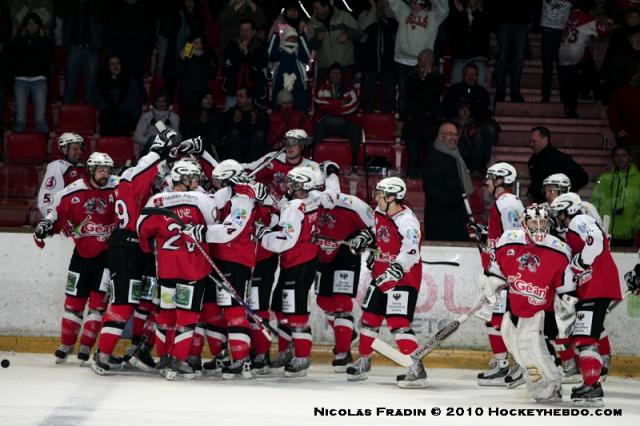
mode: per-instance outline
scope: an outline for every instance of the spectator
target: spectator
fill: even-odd
[[[470,103],[463,97],[457,105],[458,115],[455,121],[458,127],[459,139],[458,146],[461,154],[468,168],[470,169],[471,177],[477,180],[482,178],[487,165],[490,159],[492,143],[483,139],[483,135],[480,127],[472,115]]]
[[[604,173],[598,178],[590,199],[601,215],[609,215],[611,219],[609,230],[611,237],[611,246],[630,247],[634,245],[636,235],[640,230],[640,174],[636,165],[631,163],[631,154],[627,146],[617,145],[612,151],[612,160],[614,169]]]
[[[106,66],[102,71],[98,80],[97,101],[97,108],[99,112],[100,134],[108,136],[128,136],[135,126],[140,116],[141,90],[139,81],[131,76],[123,66],[119,57],[115,55],[111,55]]]
[[[631,153],[633,160],[636,164],[640,164],[640,65],[636,73],[631,77],[628,83],[620,88],[612,99],[608,107],[609,126],[614,133],[618,144],[625,145]]]
[[[31,12],[26,14],[16,36],[9,46],[9,55],[14,77],[14,87],[16,114],[14,132],[22,132],[26,131],[27,106],[30,94],[34,107],[35,131],[47,134],[49,130],[45,115],[47,99],[47,79],[50,73],[53,55],[53,44],[46,34],[41,20],[38,14]]]
[[[314,100],[316,107],[315,115],[314,144],[322,143],[327,136],[336,136],[348,138],[352,153],[351,164],[356,167],[359,147],[362,140],[362,128],[353,121],[358,104],[357,94],[349,82],[345,81],[343,69],[340,64],[336,63],[329,68],[328,80],[317,86]]]
[[[252,0],[231,0],[226,8],[222,10],[218,18],[218,23],[220,27],[220,46],[225,47],[234,40],[238,39],[241,35],[239,31],[241,22],[252,22],[254,28],[261,28],[267,24],[267,20],[263,9]],[[222,60],[227,60],[225,55]]]
[[[199,108],[201,99],[201,94],[207,90],[209,81],[214,80],[217,72],[217,60],[215,54],[212,50],[206,49],[205,43],[202,36],[195,34],[191,34],[186,42],[191,45],[191,49],[184,49],[180,54],[180,58],[177,65],[177,74],[180,85],[179,101],[180,109],[183,114],[194,108]]]
[[[155,37],[155,29],[154,8],[148,0],[117,0],[110,2],[106,12],[106,22],[105,29],[107,46],[111,55],[117,55],[130,75],[141,80],[145,71],[145,58],[153,48]]]
[[[290,92],[281,89],[276,98],[278,108],[273,111],[269,116],[269,133],[268,142],[270,148],[275,148],[280,146],[284,138],[286,132],[293,129],[304,129],[308,135],[312,133],[311,124],[306,113],[293,109],[293,97]]]
[[[444,122],[440,127],[432,149],[427,155],[423,164],[423,187],[425,194],[425,205],[424,216],[425,236],[426,240],[447,241],[468,241],[469,237],[466,229],[467,217],[463,195],[473,193],[472,182],[466,165],[458,149],[458,130],[453,122]]]
[[[478,67],[480,84],[486,85],[486,68],[490,55],[490,34],[493,28],[493,22],[491,16],[483,6],[484,0],[470,0],[466,3],[462,0],[453,0],[453,7],[450,13],[448,23],[450,51],[453,61],[451,80],[452,84],[459,82],[463,79],[463,68],[467,63],[472,62]]]
[[[510,76],[510,98],[512,102],[525,102],[521,92],[521,81],[529,23],[536,3],[535,0],[522,0],[518,1],[508,0],[496,0],[492,3],[495,9],[491,11],[497,22],[496,32],[498,44],[498,50],[494,73],[496,90],[495,102],[503,102],[506,97],[506,78],[508,69]]]
[[[228,157],[243,163],[251,162],[257,160],[267,152],[267,146],[266,142],[269,131],[269,120],[265,112],[255,105],[253,95],[250,89],[241,86],[236,93],[237,104],[225,113],[224,122],[226,137],[224,144]]]
[[[579,92],[585,97],[596,88],[598,83],[597,70],[590,48],[592,36],[606,36],[612,28],[612,22],[604,16],[599,17],[597,21],[586,6],[592,0],[582,0],[571,13],[565,29],[567,35],[561,43],[559,51],[559,60],[560,68],[559,72],[560,94],[564,107],[565,114],[570,118],[578,118],[577,109]]]
[[[328,0],[314,0],[312,4],[314,12],[309,24],[309,47],[316,50],[316,61],[317,73],[316,80],[322,82],[326,80],[329,67],[336,62],[343,67],[344,73],[351,80],[354,75],[354,40],[358,40],[362,35],[354,18],[346,12],[335,9]]]
[[[307,78],[306,67],[309,63],[310,53],[304,34],[298,34],[295,29],[288,25],[281,31],[274,31],[270,38],[268,50],[269,57],[269,61],[275,63],[273,71],[272,96],[272,108],[277,108],[277,97],[281,90],[287,90],[292,94],[293,98],[294,108],[299,111],[306,112],[308,108],[307,85]]]
[[[148,140],[159,133],[155,125],[158,121],[162,121],[166,127],[171,127],[177,131],[180,127],[180,119],[177,114],[173,112],[169,100],[168,94],[166,90],[162,89],[156,92],[153,99],[151,108],[146,112],[141,115],[136,127],[133,138],[135,143],[142,147],[148,142]]]
[[[559,50],[565,26],[569,18],[573,4],[575,0],[543,0],[542,4],[540,24],[541,34],[541,49],[543,70],[541,96],[541,103],[547,103],[550,101],[553,70],[553,65],[559,66]]]
[[[407,97],[407,114],[405,123],[402,129],[402,139],[406,143],[408,151],[408,177],[413,178],[419,177],[420,164],[423,157],[421,153],[426,154],[431,148],[431,144],[437,133],[437,129],[440,116],[440,101],[444,88],[444,79],[433,63],[433,50],[426,49],[418,56],[418,66],[413,73],[409,75],[406,83],[408,91],[412,96]]]
[[[419,54],[425,49],[433,49],[440,24],[444,21],[449,12],[448,0],[432,0],[433,8],[426,8],[426,0],[412,0],[407,4],[401,0],[389,0],[389,5],[399,23],[395,46],[395,61],[397,65],[398,95],[398,108],[400,121],[404,121],[406,117],[406,81],[410,72],[417,63]]]
[[[63,21],[63,45],[65,53],[65,91],[63,97],[63,104],[75,103],[77,86],[81,75],[84,79],[86,101],[93,104],[96,100],[95,92],[99,63],[99,53],[102,46],[102,35],[103,31],[101,22],[103,14],[102,3],[98,0],[69,0],[60,2],[59,11]]]
[[[28,13],[36,13],[40,19],[44,33],[47,37],[51,37],[51,31],[54,21],[53,5],[51,0],[32,0],[28,1],[22,0],[9,0],[5,2],[10,7],[10,15],[13,22],[14,36],[19,33],[19,29]]]
[[[223,120],[222,119],[222,113],[214,108],[214,98],[212,93],[207,90],[202,92],[199,97],[199,107],[190,109],[189,111],[182,114],[182,119],[180,122],[180,131],[184,139],[201,136],[206,150],[218,156],[217,148],[220,144],[223,136],[221,133]]]
[[[246,87],[250,89],[256,101],[261,102],[267,98],[267,82],[263,71],[267,64],[267,52],[265,47],[255,38],[256,32],[253,21],[244,20],[239,23],[239,38],[231,40],[224,49],[223,90],[226,96],[225,103],[225,108],[230,108],[236,104],[235,95],[239,87]]]
[[[607,84],[614,94],[619,88],[628,82],[631,76],[637,72],[638,66],[640,66],[640,25],[629,29],[628,38],[630,48],[626,50],[622,51],[613,58],[607,72]]]
[[[480,127],[482,134],[482,139],[488,143],[497,144],[499,127],[492,117],[492,112],[490,108],[490,96],[488,90],[478,83],[479,70],[476,64],[472,62],[465,65],[463,69],[463,81],[452,85],[448,89],[443,101],[443,112],[445,117],[450,120],[455,120],[458,116],[458,112],[457,105],[462,99],[466,99],[470,103],[471,113],[475,121]]]
[[[545,127],[539,126],[532,129],[529,143],[533,151],[532,155],[528,161],[528,168],[531,181],[528,190],[528,194],[529,200],[533,203],[542,203],[546,200],[542,185],[544,178],[556,173],[562,173],[568,176],[572,184],[572,191],[577,192],[588,183],[589,177],[585,170],[579,165],[575,161],[572,156],[560,151],[551,144],[551,132]]]
[[[361,80],[361,104],[364,112],[373,112],[375,108],[376,92],[376,83],[380,82],[381,96],[381,112],[386,113],[391,113],[395,111],[396,84],[394,55],[395,51],[395,36],[398,27],[398,23],[390,9],[387,0],[370,0],[372,8],[361,13],[358,19],[358,25],[364,35],[360,40],[359,58],[358,63],[362,73]]]
[[[272,32],[282,32],[288,26],[295,30],[300,34],[306,34],[307,26],[307,22],[301,19],[298,0],[287,0],[282,12],[277,17],[272,28]]]

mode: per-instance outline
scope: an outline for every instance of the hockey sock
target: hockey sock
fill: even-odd
[[[342,312],[338,312],[336,315],[334,331],[335,337],[335,349],[336,353],[342,353],[349,352],[351,345],[354,324],[353,322],[353,318],[350,313]]]
[[[66,296],[64,306],[65,311],[62,317],[61,324],[61,344],[69,346],[73,346],[76,342],[80,329],[82,325],[84,308],[87,298],[81,298],[70,296]]]
[[[156,314],[156,347],[157,355],[161,357],[169,353],[173,340],[173,332],[175,325],[176,317],[176,313],[174,309],[170,309],[166,310],[162,309]]]
[[[178,309],[176,311],[176,320],[175,335],[173,341],[173,346],[171,350],[171,354],[178,359],[184,362],[191,348],[197,321],[200,315],[199,312],[195,312]]]
[[[611,353],[611,343],[606,331],[603,331],[601,334],[597,344],[598,346],[598,351],[601,356],[608,355],[612,354]]]
[[[585,386],[591,386],[599,380],[602,368],[602,359],[597,349],[597,345],[579,346],[579,355],[578,364],[582,374]]]
[[[501,331],[492,324],[495,324],[494,318],[498,316],[494,314],[492,317],[492,323],[486,323],[487,327],[488,337],[490,347],[496,359],[506,359],[508,354],[508,350],[501,335]],[[499,317],[502,318],[501,314]]]
[[[309,315],[287,315],[287,319],[291,327],[294,350],[294,356],[304,358],[309,357],[312,346],[312,340],[311,329],[308,324]]]
[[[289,324],[285,322],[285,314],[277,312],[275,314],[278,321],[278,328],[277,326],[278,334],[278,352],[284,352],[289,348],[289,344],[292,340],[291,331]]]
[[[371,355],[373,351],[372,346],[373,342],[378,335],[379,328],[383,321],[384,317],[366,311],[362,313],[361,323],[362,325],[360,331],[359,351],[360,355],[365,356]]]
[[[204,324],[198,323],[195,329],[189,352],[189,356],[201,356],[205,341],[204,334]]]
[[[99,351],[104,354],[111,355],[120,337],[129,318],[134,310],[134,305],[113,305],[112,303],[103,318],[103,322],[99,338],[98,345]]]
[[[387,324],[394,337],[396,343],[400,351],[404,354],[410,354],[419,346],[415,334],[411,328],[409,320],[405,317],[392,317],[387,319]]]
[[[332,299],[328,296],[324,296],[318,295],[316,298],[316,302],[318,306],[322,309],[332,330],[335,330],[334,325],[335,317],[333,313],[335,309],[334,308]]]
[[[211,352],[214,357],[218,355],[226,345],[227,339],[227,335],[226,326],[221,308],[220,309],[216,303],[204,303],[201,315],[201,321],[205,322],[205,334]]]
[[[241,307],[238,306],[234,307],[227,307],[223,308],[223,312],[227,327],[228,332],[229,348],[233,360],[241,360],[247,358],[249,355],[251,344],[251,333],[249,323],[246,316],[246,311]]]
[[[106,308],[106,304],[104,300],[104,293],[91,291],[89,297],[88,306],[89,304],[89,311],[87,316],[84,321],[82,334],[80,340],[81,345],[85,345],[89,347],[93,347],[99,335],[102,324],[102,318]]]
[[[261,330],[259,326],[253,322],[251,322],[251,339],[252,349],[254,349],[256,354],[266,354],[269,350],[271,344],[270,340],[265,337]],[[269,311],[257,311],[256,313],[259,317],[268,321],[269,319]]]

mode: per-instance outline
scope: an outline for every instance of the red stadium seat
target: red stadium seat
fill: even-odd
[[[34,197],[38,189],[39,183],[39,178],[38,171],[36,166],[17,165],[7,165],[0,167],[0,199],[6,198],[21,199],[30,198]]]
[[[28,224],[29,208],[28,204],[23,202],[13,203],[2,201],[0,204],[0,227],[20,227]]]
[[[41,164],[45,161],[46,155],[46,140],[45,135],[33,133],[13,133],[7,136],[6,147],[6,153],[5,158],[7,163],[18,164]]]
[[[387,143],[391,144],[395,142],[395,138],[396,122],[393,114],[373,113],[362,113],[360,117],[360,123],[363,128],[365,133],[366,141],[370,143]]]
[[[341,167],[347,167],[351,166],[351,149],[349,144],[346,142],[324,142],[315,146],[313,150],[313,160],[319,163],[328,160],[336,162]]]
[[[371,159],[371,157],[382,157],[388,160],[392,168],[395,167],[395,149],[393,145],[379,144],[366,144],[366,153],[368,158]],[[364,149],[360,149],[358,160],[358,165],[364,165]]]
[[[61,106],[59,113],[58,124],[57,123],[56,133],[73,132],[85,135],[89,135],[95,133],[96,127],[96,111],[93,106],[85,104],[66,104]]]
[[[116,166],[124,166],[127,160],[134,160],[133,147],[133,140],[129,137],[101,137],[96,140],[95,151],[107,153],[113,160]]]

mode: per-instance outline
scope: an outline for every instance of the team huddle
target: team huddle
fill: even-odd
[[[420,346],[411,326],[422,279],[421,236],[419,220],[404,202],[407,186],[398,176],[381,179],[375,186],[375,210],[357,197],[341,193],[338,165],[330,161],[318,164],[302,156],[310,140],[304,129],[287,131],[281,149],[247,165],[229,159],[219,163],[203,150],[200,138],[179,141],[173,128],[161,131],[137,164],[114,176],[112,159],[96,151],[88,158],[86,170],[78,165],[82,152],[82,137],[65,132],[58,143],[66,159],[50,163],[38,199],[43,218],[33,233],[37,244],[43,248],[45,238],[59,232],[74,239],[75,247],[69,266],[60,345],[55,353],[57,364],[66,361],[80,335],[78,358],[87,363],[95,346],[91,370],[100,375],[117,374],[127,368],[155,372],[170,380],[189,380],[204,374],[220,374],[224,380],[249,379],[283,368],[285,377],[304,377],[309,369],[312,339],[309,315],[310,292],[314,290],[317,305],[324,311],[335,337],[333,368],[352,382],[369,377],[374,342],[385,320],[400,352],[412,355]],[[480,246],[484,270],[476,279],[483,305],[476,315],[486,320],[493,357],[490,370],[478,374],[478,384],[516,387],[524,382],[535,401],[560,401],[561,383],[582,376],[582,385],[572,389],[571,398],[577,404],[601,404],[611,350],[603,325],[609,304],[622,298],[605,228],[596,212],[569,191],[570,183],[565,175],[552,175],[544,182],[548,203],[525,207],[512,192],[516,170],[505,162],[488,168],[486,186],[496,199],[486,227],[470,222]],[[396,380],[399,387],[418,388],[427,386],[425,366],[419,359]],[[372,278],[363,301],[359,327],[355,327],[353,305],[359,282],[362,255]],[[128,320],[132,319],[132,344],[123,357],[113,355]],[[630,290],[638,294],[639,266],[625,276]],[[202,363],[201,355],[206,342],[214,358]],[[277,335],[277,355],[270,357],[271,335]],[[358,358],[354,361],[350,350],[357,342]],[[268,321],[275,316],[276,328]]]

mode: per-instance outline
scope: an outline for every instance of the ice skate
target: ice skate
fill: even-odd
[[[210,361],[206,362],[202,364],[203,370],[203,375],[213,375],[217,373],[222,371],[223,367],[227,366],[231,364],[231,360],[226,349],[223,349],[219,354]]]
[[[56,358],[55,362],[56,364],[60,364],[66,362],[68,356],[73,350],[73,346],[65,345],[60,345],[57,349],[54,354]]]
[[[168,364],[166,368],[164,368],[163,376],[170,381],[183,381],[196,379],[197,375],[189,364],[174,357],[170,356],[168,359]]]
[[[133,353],[128,362],[128,364],[134,367],[139,370],[146,372],[156,372],[156,364],[151,354],[151,349],[148,345],[143,344],[137,351]]]
[[[342,353],[337,353],[332,363],[333,368],[336,373],[342,373],[346,372],[348,365],[352,364],[353,360],[351,352],[346,352]]]
[[[371,369],[371,356],[361,356],[356,362],[346,368],[347,381],[360,381],[368,379],[368,374]]]
[[[611,358],[610,355],[603,355],[602,358],[602,365],[600,377],[600,382],[605,382],[609,371]]]
[[[310,365],[310,361],[308,357],[292,357],[291,361],[285,366],[284,371],[284,376],[290,378],[299,377],[303,377],[307,375],[307,372]]]
[[[422,362],[420,361],[409,368],[409,371],[405,374],[396,376],[397,385],[402,388],[425,388],[427,385],[426,381],[427,377],[426,371]]]
[[[251,363],[251,369],[254,374],[259,375],[266,375],[270,374],[269,355],[268,353],[264,354],[259,354],[255,356]]]
[[[195,356],[191,355],[187,357],[186,361],[189,365],[194,371],[197,377],[201,377],[203,375],[203,371],[202,362],[201,356]]]
[[[246,359],[234,361],[229,364],[222,367],[222,379],[225,380],[243,379],[246,380],[254,378],[254,377],[251,371],[251,363],[249,358],[244,358]]]
[[[275,369],[283,367],[289,363],[293,357],[293,353],[291,348],[289,348],[283,352],[279,352],[276,358],[270,362],[270,367]]]
[[[562,374],[562,384],[577,384],[582,382],[582,376],[575,358],[572,358],[564,363]]]
[[[516,362],[514,361],[507,375],[504,380],[507,388],[512,389],[518,387],[526,382],[524,369]]]
[[[117,370],[121,370],[122,366],[122,362],[120,358],[116,358],[106,354],[100,353],[98,350],[94,356],[93,362],[91,365],[91,370],[95,373],[99,375],[106,375],[113,374]]]
[[[481,386],[506,386],[505,379],[509,371],[509,363],[507,359],[499,359],[495,358],[490,361],[489,366],[489,370],[479,373],[477,377],[478,379],[478,384]]]
[[[87,362],[89,361],[91,349],[89,346],[85,345],[80,345],[79,348],[77,356],[78,360],[80,360],[82,365]]]
[[[584,385],[572,388],[571,397],[572,403],[577,406],[594,407],[600,407],[604,406],[603,398],[604,394],[600,382],[596,382],[593,386],[588,386]]]

